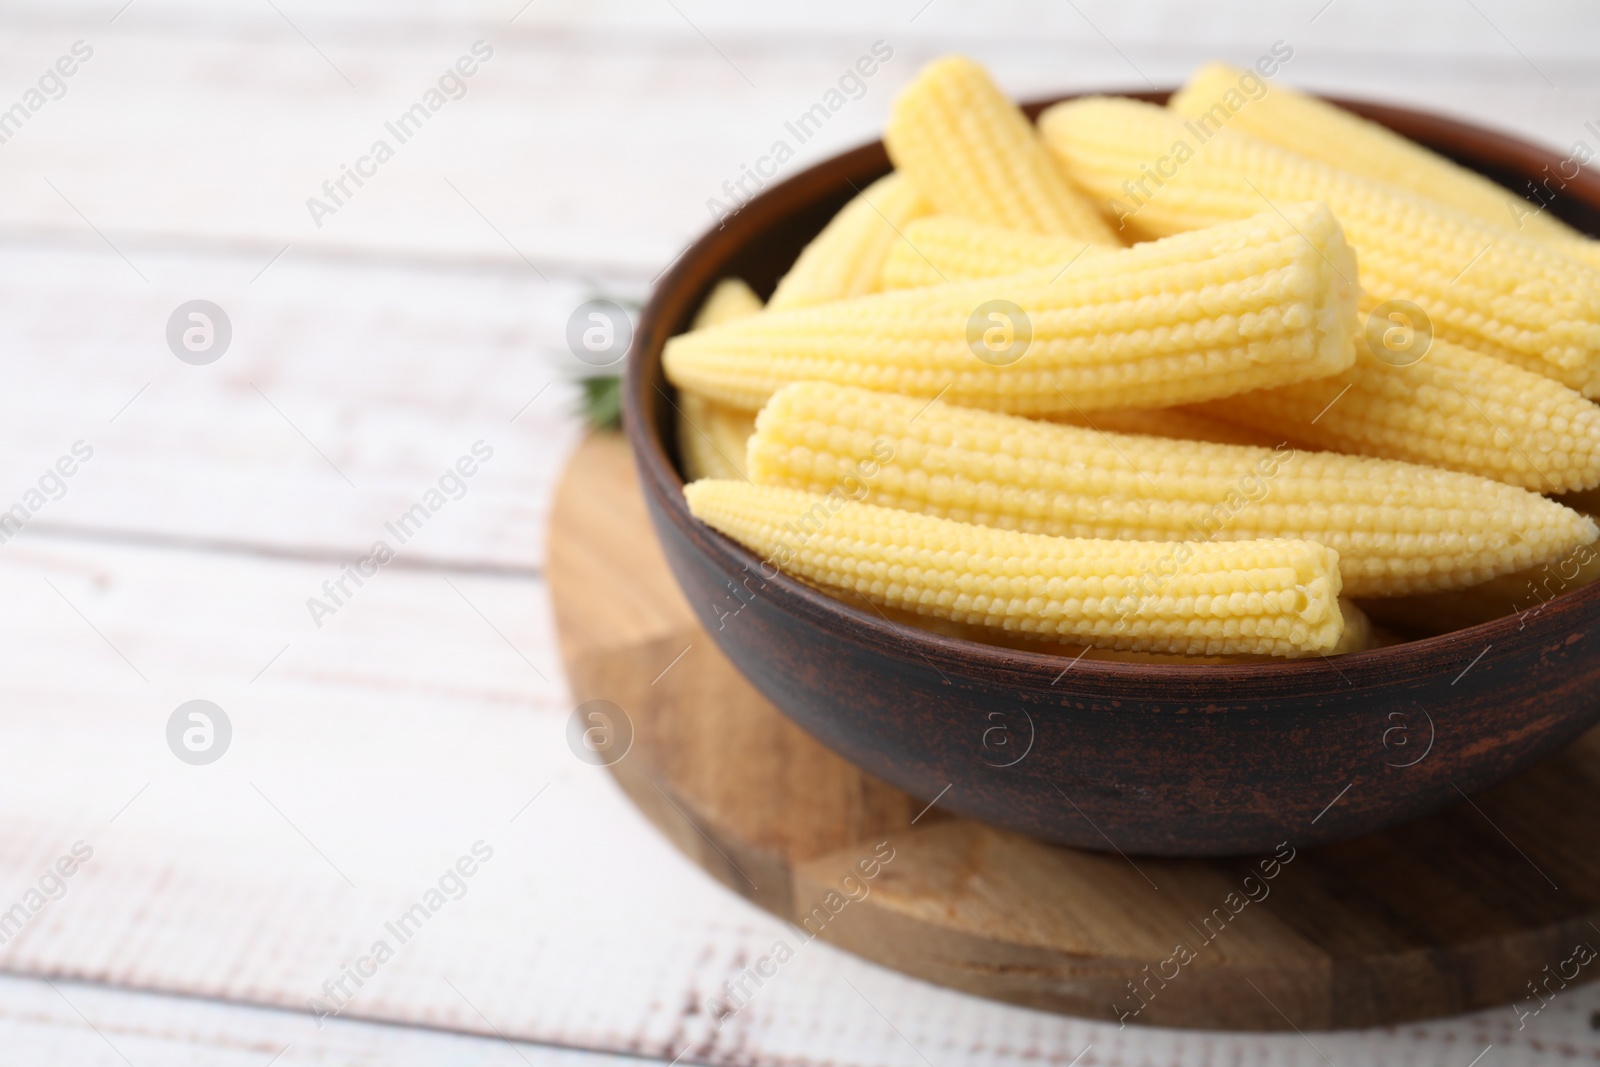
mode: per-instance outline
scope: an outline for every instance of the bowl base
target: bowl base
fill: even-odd
[[[631,749],[609,769],[633,801],[682,851],[722,883],[794,925],[796,936],[818,937],[914,977],[995,999],[1109,1022],[1239,1030],[1306,1030],[1373,1026],[1448,1015],[1521,1000],[1583,943],[1600,946],[1600,729],[1558,756],[1450,810],[1355,840],[1256,859],[1180,860],[1122,856],[1050,845],[949,815],[864,773],[802,732],[753,689],[719,651],[685,602],[653,537],[625,442],[600,434],[579,447],[555,496],[549,543],[549,578],[564,659],[576,701],[608,700],[624,711],[632,729]],[[1580,983],[1600,969],[1580,966]]]

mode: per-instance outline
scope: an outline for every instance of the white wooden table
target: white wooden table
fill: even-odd
[[[0,145],[0,511],[20,501],[80,440],[93,456],[44,493],[24,529],[0,546],[0,917],[80,841],[94,853],[0,950],[0,1064],[601,1063],[616,1061],[906,1063],[1418,1062],[1549,1063],[1599,1056],[1593,990],[1566,993],[1521,1031],[1508,1011],[1370,1034],[1248,1037],[1126,1031],[1001,1007],[911,982],[819,945],[720,1031],[699,1004],[782,929],[681,860],[563,740],[568,711],[540,570],[550,486],[578,432],[566,319],[590,295],[635,296],[711,218],[705,205],[874,43],[887,41],[895,56],[789,163],[784,174],[875,133],[894,93],[925,59],[959,48],[989,63],[1012,92],[1173,84],[1203,58],[1251,59],[1281,38],[1297,51],[1283,76],[1299,84],[1433,107],[1566,148],[1600,115],[1600,11],[1590,5],[1438,0],[1404,9],[1376,2],[1110,5],[813,2],[774,10],[676,0],[616,2],[25,0],[0,6],[0,111],[21,100],[62,57],[93,50]],[[493,853],[394,955],[320,1029],[305,1008],[478,842]],[[306,604],[360,557],[478,441],[493,453],[389,563],[317,621]],[[233,328],[229,350],[208,366],[180,362],[164,337],[173,309],[195,298],[219,304]],[[195,698],[224,708],[233,737],[222,760],[192,767],[167,748],[168,717]],[[475,71],[403,145],[385,130],[481,40]],[[396,150],[317,221],[306,205],[382,137]]]

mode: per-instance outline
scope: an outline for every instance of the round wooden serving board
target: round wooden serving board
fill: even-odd
[[[609,770],[642,811],[690,857],[725,885],[800,928],[886,966],[935,983],[1031,1007],[1116,1022],[1225,1029],[1328,1029],[1386,1024],[1526,1001],[1520,1011],[1539,1007],[1534,992],[1600,976],[1600,764],[1600,730],[1589,734],[1556,758],[1452,809],[1362,839],[1256,859],[1172,860],[1066,849],[952,817],[863,773],[790,723],[729,664],[686,603],[656,546],[625,443],[614,435],[596,435],[579,447],[556,494],[549,543],[549,577],[565,663],[576,701],[606,700],[623,710],[632,729],[632,746]]]

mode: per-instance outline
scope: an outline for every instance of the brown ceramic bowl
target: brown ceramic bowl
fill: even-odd
[[[1189,666],[1082,660],[1063,674],[1066,658],[951,639],[854,609],[783,576],[759,583],[755,556],[690,517],[674,459],[674,398],[659,361],[667,338],[684,330],[715,281],[736,274],[767,294],[804,245],[855,191],[890,168],[881,142],[839,155],[763,192],[692,246],[660,281],[641,317],[625,373],[625,423],[658,537],[677,579],[714,640],[756,687],[800,726],[844,757],[900,788],[961,815],[1055,842],[1127,853],[1200,856],[1267,851],[1284,841],[1306,846],[1367,833],[1458,801],[1561,748],[1600,718],[1600,584],[1558,597],[1537,614],[1507,617],[1450,634],[1341,657],[1256,664]],[[1353,109],[1514,187],[1559,161],[1552,152],[1470,125],[1405,109],[1348,103]],[[1600,233],[1600,179],[1586,171],[1562,193],[1555,211],[1589,233]]]

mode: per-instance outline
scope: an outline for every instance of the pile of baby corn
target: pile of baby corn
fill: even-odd
[[[1194,662],[1343,653],[1530,610],[1600,574],[1591,491],[1600,479],[1600,245],[1488,180],[1339,108],[1220,64],[1205,68],[1166,106],[1099,96],[1056,104],[1031,123],[975,62],[953,56],[929,64],[895,101],[885,140],[895,171],[860,191],[806,248],[765,305],[740,279],[724,279],[665,354],[692,514],[780,571],[883,617],[962,637],[1069,654]]]

